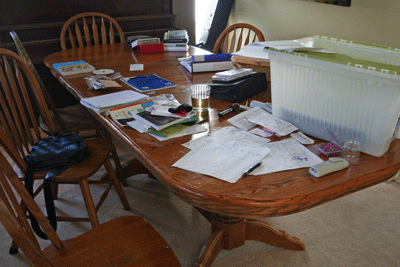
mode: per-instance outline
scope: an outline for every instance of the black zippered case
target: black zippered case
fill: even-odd
[[[243,101],[263,91],[267,91],[267,82],[265,73],[255,73],[241,79],[238,81],[231,83],[215,83],[209,84],[211,88],[210,96],[211,98],[220,99],[224,100],[238,103]]]

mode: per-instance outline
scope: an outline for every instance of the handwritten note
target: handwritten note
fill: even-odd
[[[257,124],[269,129],[276,133],[277,135],[281,136],[285,136],[298,129],[298,128],[293,125],[290,123],[276,117],[258,107],[253,108],[254,112],[250,114],[246,115],[247,120],[251,123]]]
[[[215,177],[228,182],[233,183],[240,179],[243,173],[258,162],[267,155],[270,150],[269,148],[261,147],[256,147],[233,140],[226,139],[220,138],[222,139],[215,139],[201,147],[191,151],[172,165],[174,166],[183,169]]]
[[[275,142],[271,142],[267,145],[271,150],[269,154],[263,159],[263,164],[258,168],[251,173],[254,175],[258,175],[270,173],[299,168],[310,167],[316,164],[323,162],[319,157],[310,151],[304,146],[300,144],[294,139],[288,139],[280,141]]]
[[[181,145],[188,148],[192,150],[199,148],[216,139],[223,140],[221,139],[230,140],[234,140],[238,142],[252,146],[259,147],[266,147],[267,143],[270,142],[270,139],[263,138],[255,135],[246,131],[242,130],[232,126],[228,126],[220,129],[207,135],[197,139],[188,142]]]

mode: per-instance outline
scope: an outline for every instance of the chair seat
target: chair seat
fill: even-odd
[[[43,249],[42,251],[54,266],[64,266],[68,267],[77,266],[94,266],[98,267],[105,266],[138,266],[143,267],[158,266],[181,266],[176,256],[165,240],[161,236],[146,220],[136,216],[123,216],[102,224],[79,236],[68,240],[63,240],[64,247],[61,251],[51,245]]]
[[[99,130],[103,128],[101,124],[93,117],[85,107],[80,104],[78,104],[62,108],[56,109],[61,118],[64,124],[66,129],[71,132],[86,131],[95,130]],[[49,133],[48,128],[41,117],[39,119],[39,123],[44,132]],[[63,130],[60,124],[56,124],[56,131],[62,132]]]
[[[104,161],[110,153],[113,145],[111,139],[95,138],[85,139],[88,152],[90,156],[86,156],[80,163],[72,165],[64,171],[57,175],[54,179],[55,182],[60,183],[64,183],[77,182],[84,179],[88,178],[95,174],[99,168],[103,165]],[[47,174],[48,170],[40,171],[34,173],[34,179],[41,179]]]

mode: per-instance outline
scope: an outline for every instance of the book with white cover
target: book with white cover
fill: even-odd
[[[183,60],[179,62],[179,63],[191,73],[204,72],[209,72],[226,70],[233,69],[234,65],[232,61],[219,61],[211,62],[213,61],[205,62],[192,62],[187,60]]]
[[[143,94],[136,92],[132,90],[126,90],[122,91],[93,97],[81,99],[80,102],[83,105],[99,113],[101,113],[115,107],[121,106],[133,103],[142,101],[148,99],[148,95]]]

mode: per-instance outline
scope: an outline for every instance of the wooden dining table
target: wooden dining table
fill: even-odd
[[[308,167],[262,175],[250,175],[240,178],[236,183],[229,183],[213,177],[181,169],[171,166],[190,151],[181,144],[202,136],[207,133],[201,133],[160,141],[145,133],[140,133],[129,127],[122,127],[117,124],[107,115],[91,111],[110,133],[120,140],[134,152],[137,158],[131,162],[138,172],[148,171],[154,176],[179,198],[197,208],[212,223],[212,231],[210,239],[205,245],[196,266],[211,266],[221,249],[233,249],[243,245],[246,240],[257,240],[271,245],[293,250],[305,250],[304,244],[297,238],[275,228],[271,225],[255,218],[279,216],[300,212],[388,180],[400,169],[400,140],[394,140],[391,144],[388,152],[380,157],[374,157],[361,152],[359,162],[343,170],[318,178],[311,175]],[[83,60],[91,64],[97,69],[111,69],[120,73],[125,77],[154,73],[167,80],[176,84],[174,88],[153,91],[149,96],[161,94],[173,94],[180,103],[190,103],[189,89],[192,84],[211,83],[212,72],[191,74],[179,65],[178,59],[190,55],[207,54],[207,51],[191,46],[187,52],[168,52],[152,54],[141,54],[124,44],[99,45],[60,51],[47,56],[44,62],[58,80],[78,99],[111,93],[121,90],[133,90],[119,81],[123,87],[93,91],[89,90],[84,78],[86,74],[67,76],[62,76],[51,67],[53,63]],[[219,119],[218,112],[233,103],[212,98],[210,102],[210,109],[199,114],[207,120],[201,123],[209,133],[230,125],[227,120],[237,114],[235,112]],[[269,83],[268,85],[269,92],[264,99],[265,91],[248,99],[248,104],[252,100],[271,101]],[[129,71],[130,64],[143,64],[144,71]],[[272,141],[281,140],[276,137],[272,137]],[[320,155],[323,160],[328,159]]]

